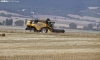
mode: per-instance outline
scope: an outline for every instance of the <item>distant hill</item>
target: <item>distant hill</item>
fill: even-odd
[[[18,13],[22,15],[30,15],[31,16],[32,15],[31,12],[34,12],[34,14],[38,14],[49,15],[56,15],[68,17],[67,14],[73,14],[83,16],[99,17],[100,17],[100,0],[19,0],[19,2],[15,3],[14,2],[12,3],[13,2],[5,3],[0,2],[0,10],[4,10],[15,13]]]

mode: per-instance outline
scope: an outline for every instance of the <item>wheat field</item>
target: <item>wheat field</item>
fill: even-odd
[[[46,34],[40,33],[33,33],[22,31],[18,30],[20,31],[6,30],[1,30],[0,35],[0,60],[100,60],[100,33],[83,33],[69,32],[63,33],[65,34],[59,33],[50,33]],[[4,33],[5,35],[5,37],[2,37],[1,34]]]

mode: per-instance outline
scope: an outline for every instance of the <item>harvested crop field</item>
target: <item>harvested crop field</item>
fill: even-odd
[[[47,33],[49,34],[37,33],[23,32],[7,31],[1,31],[0,34],[0,60],[100,60],[100,33],[79,33],[71,32],[67,32],[63,34],[59,33],[61,34],[55,33]],[[6,34],[5,35],[5,37],[2,37],[2,33]]]

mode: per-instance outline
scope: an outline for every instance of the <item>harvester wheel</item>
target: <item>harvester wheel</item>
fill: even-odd
[[[47,28],[42,28],[41,31],[43,33],[47,33],[48,29],[47,31]]]
[[[31,28],[30,32],[35,32],[37,30],[35,28]]]

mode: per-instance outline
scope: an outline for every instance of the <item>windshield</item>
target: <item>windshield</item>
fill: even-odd
[[[48,26],[52,27],[53,29],[54,25],[54,22],[48,22]]]

